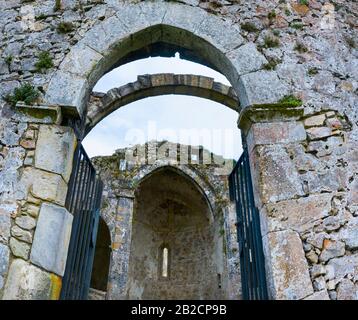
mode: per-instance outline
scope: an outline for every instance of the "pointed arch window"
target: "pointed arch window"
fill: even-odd
[[[164,279],[168,279],[169,278],[170,270],[170,250],[168,245],[166,244],[165,244],[160,247],[159,262],[159,264],[160,278]]]

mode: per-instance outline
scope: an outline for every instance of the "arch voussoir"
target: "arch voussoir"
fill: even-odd
[[[109,114],[115,110],[127,104],[144,98],[161,95],[172,94],[189,95],[196,96],[212,100],[220,103],[238,112],[239,108],[238,98],[234,90],[230,87],[216,81],[212,78],[199,75],[181,74],[177,74],[162,73],[164,74],[142,75],[138,76],[137,81],[110,90],[106,93],[92,93],[91,99],[87,109],[86,134],[100,121]]]

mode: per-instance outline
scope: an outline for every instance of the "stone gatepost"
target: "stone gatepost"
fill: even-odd
[[[76,136],[71,128],[61,126],[62,115],[60,107],[54,106],[30,106],[18,104],[14,110],[11,121],[24,128],[18,142],[22,156],[16,159],[21,162],[14,169],[16,178],[11,184],[10,199],[16,204],[6,225],[9,229],[7,239],[8,249],[8,268],[1,274],[5,279],[2,299],[58,299],[61,288],[61,282],[65,268],[72,224],[72,215],[64,208],[67,191],[67,185],[71,174],[73,157],[76,144]],[[9,167],[8,172],[13,169]]]
[[[309,222],[324,213],[324,208],[329,199],[312,196],[308,198],[304,183],[301,179],[293,162],[291,154],[292,150],[300,150],[302,142],[306,140],[306,132],[303,123],[300,119],[303,115],[303,108],[298,107],[274,105],[254,106],[243,111],[239,120],[239,126],[242,130],[244,143],[248,149],[256,204],[260,212],[262,236],[264,250],[268,289],[270,299],[302,299],[313,294],[313,288],[309,273],[309,269],[299,231],[310,227]]]
[[[106,299],[113,300],[122,300],[126,299],[127,294],[128,276],[128,272],[130,253],[132,227],[132,223],[134,203],[134,194],[130,193],[125,195],[123,191],[117,198],[118,200],[115,216],[115,225],[112,231],[112,253]]]

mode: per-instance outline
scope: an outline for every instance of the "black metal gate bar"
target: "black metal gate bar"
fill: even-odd
[[[261,300],[268,299],[265,270],[263,250],[260,226],[260,222],[259,211],[255,205],[253,192],[248,153],[246,148],[229,177],[230,195],[231,200],[235,201],[237,216],[237,230],[240,253],[240,264],[242,287],[242,291],[243,299],[248,300]]]
[[[101,181],[96,176],[96,171],[84,149],[79,142],[75,151],[72,173],[69,183],[66,201],[66,207],[74,216],[65,272],[62,283],[61,299],[71,300],[87,298],[90,283],[96,240],[103,185]]]

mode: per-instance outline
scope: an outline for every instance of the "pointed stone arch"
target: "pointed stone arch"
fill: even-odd
[[[217,70],[226,76],[239,96],[242,108],[258,104],[274,103],[287,93],[287,89],[280,81],[275,71],[264,71],[263,67],[267,60],[257,49],[255,44],[246,42],[240,33],[239,27],[229,20],[222,19],[200,8],[170,2],[158,1],[146,1],[135,4],[121,4],[115,5],[116,12],[112,17],[100,22],[84,33],[83,37],[74,45],[50,80],[45,97],[46,103],[63,106],[72,109],[82,116],[86,113],[86,103],[92,89],[101,76],[120,64],[138,59],[138,55],[143,56],[143,48],[149,52],[158,55],[161,50],[171,46],[177,51],[181,52],[190,59],[202,62]]]
[[[204,197],[205,198],[211,213],[211,219],[213,219],[216,214],[218,208],[217,208],[215,200],[219,197],[217,193],[210,184],[193,169],[186,165],[176,165],[174,166],[170,164],[170,161],[158,160],[153,164],[149,166],[145,166],[140,169],[134,178],[133,176],[132,183],[134,186],[138,186],[144,181],[150,178],[154,174],[159,172],[163,170],[169,170],[174,172],[188,180],[189,180]]]

